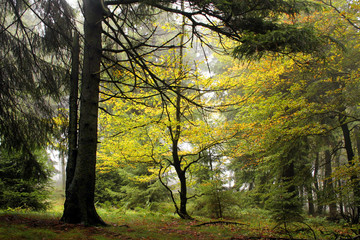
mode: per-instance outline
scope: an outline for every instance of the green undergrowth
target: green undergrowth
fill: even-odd
[[[328,221],[324,218],[319,218],[307,217],[305,222],[289,224],[284,229],[284,226],[278,226],[270,220],[268,212],[261,209],[245,209],[238,212],[236,219],[213,219],[197,216],[192,221],[179,219],[175,214],[163,211],[155,212],[139,208],[132,210],[109,208],[98,208],[99,215],[110,225],[107,227],[86,227],[79,225],[64,224],[59,222],[62,210],[62,204],[54,204],[53,208],[45,212],[36,212],[17,209],[9,209],[0,212],[0,239],[7,239],[11,240],[24,239],[95,239],[99,240],[112,239],[217,239],[267,239],[272,238],[295,239],[341,239],[350,239],[355,236],[355,230],[360,228],[356,226],[349,226],[345,224],[337,224]]]

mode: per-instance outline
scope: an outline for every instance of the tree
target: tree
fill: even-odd
[[[82,223],[86,225],[105,224],[98,215],[95,209],[94,203],[95,181],[95,174],[97,139],[98,100],[99,94],[100,68],[102,48],[101,40],[103,13],[103,9],[100,1],[88,0],[83,1],[85,23],[84,21],[84,25],[85,38],[84,55],[82,77],[79,127],[78,154],[77,155],[73,178],[68,182],[71,182],[67,188],[65,205],[62,220],[69,223]]]
[[[51,100],[59,102],[67,75],[64,65],[66,62],[57,61],[49,55],[56,54],[60,60],[67,51],[68,30],[63,25],[71,25],[72,13],[69,6],[63,1],[38,1],[32,4],[22,0],[17,1],[5,1],[0,11],[1,20],[1,45],[8,47],[3,47],[0,52],[2,69],[0,73],[1,78],[0,136],[1,144],[9,149],[20,149],[25,153],[30,153],[32,149],[47,143],[49,134],[53,129],[53,108],[48,104]]]
[[[153,173],[148,168],[147,164],[140,164],[133,163],[126,166],[108,168],[107,170],[101,169],[97,170],[97,181],[95,195],[95,200],[98,205],[102,205],[108,207],[116,207],[126,209],[130,209],[143,208],[158,211],[164,211],[162,203],[169,199],[166,190],[156,178],[151,176]]]
[[[44,210],[49,206],[49,202],[46,201],[50,194],[48,187],[53,170],[47,154],[45,150],[34,150],[31,155],[25,154],[20,151],[9,151],[5,148],[1,146],[0,155],[0,198],[1,196],[0,205],[0,209],[21,209]],[[29,165],[29,157],[33,157],[36,164]]]
[[[204,113],[203,108],[205,101],[210,102],[210,98],[202,96],[214,90],[216,86],[211,86],[211,81],[199,75],[195,68],[190,66],[185,57],[185,50],[179,51],[171,50],[161,56],[165,63],[152,69],[161,78],[169,82],[175,82],[177,88],[175,93],[164,93],[159,95],[156,90],[150,90],[145,86],[139,85],[136,91],[127,95],[126,99],[112,99],[103,103],[104,114],[100,114],[100,125],[103,130],[100,136],[101,142],[99,153],[100,167],[106,171],[110,168],[124,166],[128,164],[139,166],[144,164],[153,173],[153,177],[159,176],[161,181],[171,195],[176,211],[180,217],[187,219],[191,218],[187,212],[187,202],[189,198],[188,189],[189,182],[188,177],[194,165],[203,159],[205,150],[216,146],[226,139],[226,131],[222,130],[224,125],[220,124],[221,120],[211,119],[210,113]],[[164,175],[172,171],[176,174],[179,185],[179,202],[176,194],[173,190],[174,186],[170,186],[164,182]],[[151,176],[146,175],[144,181],[151,181]],[[104,91],[103,98],[107,97],[109,93]],[[129,82],[122,78],[124,84]],[[128,88],[123,87],[125,92]],[[121,75],[116,77],[121,78]]]
[[[333,40],[324,44],[322,56],[314,55],[293,55],[289,58],[276,59],[266,56],[256,64],[251,65],[246,70],[243,64],[235,67],[225,75],[242,75],[239,81],[243,86],[238,94],[246,99],[245,104],[241,105],[235,117],[235,124],[241,134],[238,141],[234,141],[234,158],[243,162],[238,165],[251,165],[258,177],[267,174],[269,182],[279,184],[279,178],[294,179],[290,184],[295,184],[296,198],[301,197],[303,191],[301,177],[303,173],[302,169],[307,169],[306,176],[310,176],[311,168],[314,167],[314,183],[307,183],[309,197],[313,193],[312,186],[317,194],[318,209],[323,209],[323,205],[330,205],[331,217],[336,217],[336,210],[339,206],[342,212],[344,201],[335,202],[335,193],[332,188],[339,189],[336,193],[340,196],[349,195],[351,200],[344,204],[349,204],[348,209],[353,209],[352,213],[348,211],[350,221],[356,222],[357,214],[357,204],[356,200],[357,192],[357,175],[354,161],[355,153],[352,142],[351,126],[356,126],[358,118],[358,94],[354,94],[353,90],[359,88],[358,69],[357,30],[345,20],[330,11],[324,11],[312,14],[316,27],[327,34]],[[336,182],[331,168],[331,164],[338,165],[345,165],[354,170],[346,171],[341,167]],[[302,157],[297,157],[295,162],[290,155],[301,139],[309,143],[299,147],[297,151],[302,153]],[[260,190],[264,199],[268,197],[269,191],[263,191],[263,186],[257,182],[256,188]],[[339,194],[344,185],[348,186],[346,193]],[[325,166],[324,175],[320,174],[321,166]],[[293,185],[289,185],[285,190],[294,190]],[[339,160],[339,156],[346,157],[347,161]],[[346,151],[340,151],[339,142]],[[323,185],[318,183],[321,179],[325,180]],[[278,173],[279,168],[283,171],[284,175]],[[292,163],[301,163],[298,167]]]
[[[99,88],[101,68],[102,46],[101,38],[104,15],[108,16],[107,20],[112,20],[113,25],[104,22],[110,31],[103,33],[116,44],[115,48],[108,48],[107,52],[123,54],[125,61],[138,64],[147,77],[134,79],[144,81],[150,86],[161,92],[167,89],[176,93],[176,88],[159,79],[150,69],[144,56],[160,47],[169,47],[168,41],[160,46],[154,46],[147,44],[151,36],[141,35],[141,31],[134,33],[142,36],[141,41],[134,39],[123,31],[122,26],[118,24],[119,16],[122,12],[117,12],[118,6],[130,4],[128,8],[143,7],[148,10],[156,8],[165,11],[183,15],[188,18],[193,28],[194,36],[202,37],[198,27],[208,29],[223,36],[231,38],[241,42],[243,47],[235,49],[235,56],[256,54],[266,50],[278,52],[286,49],[286,52],[311,51],[317,47],[320,40],[310,31],[300,28],[293,24],[285,23],[278,23],[277,19],[286,14],[295,15],[304,5],[291,4],[286,1],[267,2],[239,1],[232,2],[222,1],[187,1],[189,5],[189,10],[182,11],[176,8],[176,1],[107,1],[104,5],[115,5],[111,14],[102,4],[101,0],[83,0],[84,13],[85,47],[84,53],[81,94],[81,101],[79,125],[79,144],[75,170],[67,195],[63,218],[64,222],[77,223],[81,222],[87,225],[104,224],[97,214],[94,205],[95,173],[97,142],[97,127]],[[267,36],[275,31],[281,34],[283,40]],[[108,56],[106,60],[112,60],[113,65],[121,66],[118,59]],[[304,38],[283,38],[287,34],[299,36],[301,33]],[[200,14],[207,17],[208,22],[204,22],[196,17]],[[301,41],[312,43],[308,45],[301,45],[301,49],[295,46]],[[262,45],[257,47],[254,42],[259,36],[261,41],[256,42]],[[153,49],[147,52],[142,48]],[[268,16],[275,16],[269,20]],[[125,71],[132,71],[132,69],[125,69]]]
[[[68,75],[66,67],[68,63],[65,57],[69,49],[68,42],[71,32],[68,27],[73,25],[73,13],[67,2],[62,0],[48,1],[35,1],[12,0],[2,1],[0,12],[1,21],[0,26],[0,41],[1,45],[0,54],[1,58],[0,63],[0,146],[1,152],[2,184],[6,184],[1,188],[6,192],[2,192],[3,205],[11,207],[30,207],[36,209],[44,208],[43,199],[48,196],[45,186],[50,177],[50,170],[47,165],[45,158],[44,150],[48,145],[51,139],[56,138],[58,131],[56,124],[56,108],[60,107],[66,90]]]

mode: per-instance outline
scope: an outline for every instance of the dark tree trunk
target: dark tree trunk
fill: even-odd
[[[299,169],[304,169],[304,180],[303,191],[306,196],[308,207],[308,213],[309,215],[313,215],[315,214],[314,201],[313,194],[313,190],[312,186],[313,182],[312,170],[311,167],[306,166],[306,165],[304,162]]]
[[[187,199],[188,201],[187,194],[186,173],[181,167],[181,163],[180,158],[178,154],[178,142],[175,138],[173,141],[173,147],[172,154],[174,166],[179,180],[180,182],[180,193],[179,191],[180,197],[180,208],[176,208],[179,216],[184,219],[192,219],[192,218],[187,212]],[[178,131],[180,128],[179,126]],[[176,131],[179,133],[181,132]]]
[[[357,125],[354,129],[354,133],[356,142],[357,154],[359,158],[360,156],[360,127],[358,126]]]
[[[98,111],[99,88],[100,72],[101,50],[102,16],[103,12],[100,0],[83,0],[84,14],[84,23],[85,41],[81,96],[81,100],[79,126],[79,134],[78,151],[74,175],[67,190],[64,212],[62,220],[68,223],[81,223],[87,225],[101,225],[105,224],[97,213],[94,204],[95,180],[96,153],[97,149],[97,133]]]
[[[290,162],[286,163],[283,167],[282,178],[282,180],[285,184],[286,188],[286,192],[290,194],[289,197],[289,199],[294,198],[296,195],[296,187],[294,183],[293,182],[294,176],[295,178],[295,172],[294,163],[291,159]]]
[[[215,198],[216,196],[216,200],[217,208],[218,208],[216,212],[217,213],[217,217],[219,218],[223,218],[223,212],[221,198],[220,193],[221,195],[220,191],[222,190],[216,189],[215,194],[216,194]]]
[[[324,187],[325,197],[327,201],[328,203],[329,201],[329,211],[330,219],[336,219],[337,213],[337,209],[335,201],[335,194],[333,186],[333,182],[331,177],[332,173],[332,164],[331,162],[332,158],[330,150],[326,150],[325,153],[325,176]]]
[[[315,211],[314,204],[313,194],[311,186],[311,184],[308,184],[305,186],[307,194],[308,208],[308,213],[311,215],[315,215]]]
[[[180,138],[181,132],[181,106],[181,82],[176,82],[176,105],[175,103],[176,110],[175,117],[176,121],[176,125],[174,129],[171,126],[172,137],[171,135],[172,141],[172,150],[173,164],[180,182],[180,208],[176,208],[179,216],[184,219],[193,219],[187,212],[187,203],[188,199],[187,195],[186,168],[182,168],[181,164],[181,160],[179,154],[179,148],[178,146]],[[177,81],[179,80],[181,81],[184,76],[183,65],[183,54],[184,34],[182,34],[180,38],[180,63],[178,67],[180,71]],[[182,33],[185,33],[185,20],[183,17]],[[181,7],[184,11],[184,1],[181,1]]]
[[[76,161],[78,142],[78,133],[77,135],[78,128],[77,123],[78,125],[78,95],[79,73],[79,66],[80,62],[79,57],[80,52],[79,37],[77,32],[74,32],[74,36],[72,52],[72,66],[70,80],[70,85],[69,108],[69,119],[68,142],[68,158],[66,172],[66,189],[67,191],[74,176]]]
[[[192,219],[188,213],[187,212],[187,199],[188,201],[187,194],[186,177],[184,171],[180,171],[182,172],[178,175],[180,182],[180,205],[179,214],[181,218],[186,219]]]
[[[304,193],[305,195],[304,190],[304,186],[301,186],[298,188],[299,200],[302,207],[304,204]]]
[[[348,160],[348,162],[350,166],[354,166],[355,162],[354,161],[354,153],[351,140],[350,131],[346,122],[346,116],[340,114],[339,119],[344,139],[344,142]],[[354,202],[354,209],[352,215],[352,223],[356,224],[359,223],[360,217],[360,185],[359,180],[356,174],[353,174],[350,178],[353,186]]]
[[[355,164],[353,163],[354,157],[354,153],[352,148],[352,144],[351,140],[350,131],[346,122],[346,117],[342,115],[338,117],[340,122],[343,135],[345,147],[349,164],[351,165]]]
[[[78,95],[79,73],[79,67],[80,63],[79,56],[80,52],[79,37],[76,31],[74,33],[72,51],[72,58],[71,71],[70,82],[69,111],[69,118],[68,141],[68,158],[66,166],[65,196],[66,196],[64,207],[66,209],[70,208],[71,203],[69,202],[69,198],[70,194],[69,189],[71,183],[74,177],[76,162],[78,142],[78,128],[77,124],[78,120]],[[65,211],[60,221],[65,221],[66,216]]]
[[[344,216],[344,206],[343,201],[344,197],[342,193],[341,194],[341,190],[336,197],[337,197],[337,202],[339,206],[339,211],[341,216]],[[340,155],[338,154],[335,159],[335,167],[340,167]],[[342,189],[342,186],[340,178],[339,180],[334,183],[336,188],[338,189]]]

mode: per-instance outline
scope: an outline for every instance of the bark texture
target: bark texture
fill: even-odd
[[[80,109],[79,130],[78,152],[76,160],[76,164],[73,178],[68,188],[62,221],[69,223],[81,223],[85,225],[104,225],[104,223],[97,213],[94,204],[95,180],[96,152],[97,148],[98,101],[99,97],[100,66],[101,60],[101,38],[102,28],[101,24],[103,16],[103,12],[100,0],[83,0],[84,14],[84,24],[85,42],[83,66]]]
[[[79,66],[80,62],[79,58],[80,50],[79,41],[79,37],[77,32],[74,33],[72,56],[72,67],[70,81],[70,86],[69,109],[69,119],[68,142],[69,140],[68,147],[68,158],[66,172],[66,189],[67,191],[74,176],[76,161],[78,142],[78,133],[77,135],[78,127],[77,125],[78,121],[78,95],[79,73]]]

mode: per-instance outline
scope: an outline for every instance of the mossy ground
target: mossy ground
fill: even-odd
[[[98,212],[109,225],[106,227],[85,227],[81,225],[76,225],[66,224],[59,222],[61,216],[62,204],[56,203],[53,208],[45,212],[35,212],[16,210],[0,211],[0,239],[8,240],[27,239],[32,239],[36,240],[41,239],[94,239],[98,240],[113,239],[189,239],[193,240],[198,239],[230,239],[234,240],[239,239],[314,239],[314,232],[317,239],[336,239],[336,237],[341,235],[345,239],[350,239],[356,235],[350,227],[344,224],[337,224],[329,222],[324,218],[307,218],[307,225],[303,224],[296,224],[288,226],[287,232],[282,227],[274,228],[275,226],[267,216],[266,211],[253,209],[243,210],[238,219],[212,219],[201,217],[195,217],[194,221],[182,220],[173,214],[154,212],[142,209],[133,210],[113,209],[98,209]],[[223,221],[217,224],[203,224],[216,221]],[[223,222],[235,222],[238,224],[227,224]],[[353,230],[357,226],[352,226]]]

